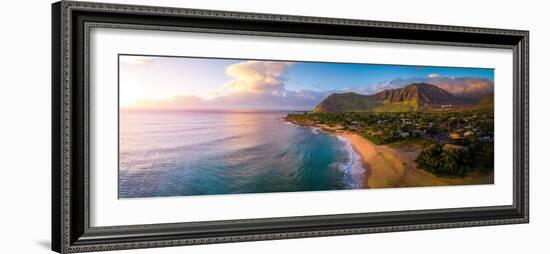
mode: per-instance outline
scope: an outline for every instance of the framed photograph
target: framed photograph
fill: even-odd
[[[81,2],[61,1],[52,5],[52,107],[52,250],[64,253],[231,242],[523,223],[528,223],[529,186],[528,181],[528,31],[295,16]]]

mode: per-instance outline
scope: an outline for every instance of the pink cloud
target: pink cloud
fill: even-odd
[[[480,78],[439,78],[432,80],[428,81],[441,88],[453,94],[461,96],[471,97],[475,97],[492,94],[494,93],[494,83],[492,80]]]
[[[369,86],[367,89],[355,89],[358,93],[367,94],[371,94],[385,90],[403,87],[412,83],[427,83],[435,85],[444,90],[448,91],[448,92],[457,96],[468,97],[478,97],[494,94],[494,81],[486,78],[467,77],[455,78],[431,74],[426,78],[411,78],[403,79],[399,78],[392,80],[383,82]]]

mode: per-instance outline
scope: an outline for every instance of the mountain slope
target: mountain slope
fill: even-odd
[[[432,107],[438,107],[442,105],[462,105],[471,104],[471,101],[463,98],[456,97],[444,90],[434,85],[425,83],[414,83],[402,88],[387,90],[371,95],[362,95],[354,93],[331,94],[320,103],[314,110],[322,112],[349,111],[416,111]]]
[[[382,103],[373,99],[368,96],[362,95],[355,93],[349,92],[351,93],[334,93],[330,95],[315,107],[314,111],[319,112],[327,112],[350,111],[361,111],[370,110],[383,105]]]
[[[414,83],[402,88],[387,90],[368,96],[377,101],[386,101],[390,103],[396,103],[408,101],[416,101],[420,106],[429,105],[460,104],[463,104],[463,100],[456,97],[444,90],[434,85],[423,83]]]

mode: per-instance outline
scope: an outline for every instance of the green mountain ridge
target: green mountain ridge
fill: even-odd
[[[330,95],[315,107],[314,111],[319,112],[349,111],[363,111],[372,109],[383,106],[383,103],[379,101],[373,100],[367,96],[358,94],[356,93],[351,92],[347,93],[334,93]]]
[[[456,106],[473,105],[477,103],[477,100],[457,97],[446,91],[434,85],[425,83],[413,83],[402,88],[385,90],[375,94],[369,95],[363,95],[351,92],[345,93],[334,93],[330,95],[315,107],[314,111],[319,112],[368,111],[395,112],[421,111],[446,106]]]

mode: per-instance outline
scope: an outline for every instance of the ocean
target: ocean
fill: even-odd
[[[276,111],[254,112],[198,111],[143,110],[121,110],[119,128],[119,198],[159,197],[174,196],[310,191],[356,189],[362,188],[363,176],[360,158],[353,150],[350,142],[346,139],[314,128],[299,126],[288,123],[282,119],[288,112]]]

